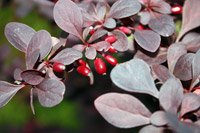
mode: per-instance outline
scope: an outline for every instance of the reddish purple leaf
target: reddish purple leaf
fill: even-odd
[[[72,47],[72,48],[78,51],[83,52],[85,50],[86,46],[86,45],[81,44],[77,44]]]
[[[156,33],[150,30],[136,30],[134,34],[135,39],[138,44],[144,49],[151,52],[155,52],[159,47],[161,42],[161,37]]]
[[[24,24],[19,23],[15,22],[10,22],[12,23],[8,23],[5,28],[5,35],[8,40],[14,47],[23,52],[26,52],[27,51],[27,47],[31,39],[36,32],[30,27]]]
[[[156,32],[161,35],[165,37],[169,37],[170,36],[174,33],[175,29],[175,25],[172,17],[168,15],[160,15],[155,17],[149,21],[149,27]]]
[[[22,79],[21,74],[23,71],[21,69],[17,68],[14,70],[14,79],[17,81],[21,81]]]
[[[115,2],[112,6],[108,15],[109,17],[119,19],[127,17],[134,15],[139,12],[141,8],[141,4],[136,0],[119,0]]]
[[[192,78],[192,63],[194,58],[194,54],[190,53],[187,54],[183,55],[178,59],[178,60],[175,66],[174,71],[175,72],[173,72],[176,77],[183,81],[191,80]]]
[[[183,98],[181,107],[180,114],[182,116],[187,113],[190,112],[194,111],[200,108],[200,96],[193,93],[189,93],[185,94]]]
[[[193,74],[192,72],[193,76],[193,80],[195,81],[200,75],[200,50],[198,50],[194,57],[192,64],[192,68]]]
[[[80,38],[82,38],[82,37],[83,19],[82,14],[80,9],[75,3],[70,0],[60,0],[55,4],[54,11],[54,17],[55,21],[60,28],[67,32],[76,36]]]
[[[151,14],[147,11],[142,11],[138,14],[140,17],[140,21],[143,25],[147,25],[149,22],[151,18]]]
[[[152,0],[151,3],[151,5],[150,5],[154,11],[159,12],[163,14],[170,14],[171,12],[171,7],[168,3],[163,0]]]
[[[117,41],[111,45],[118,51],[123,52],[128,50],[129,46],[128,40],[126,35],[120,31],[116,30],[112,32],[116,37],[117,39]]]
[[[95,32],[90,38],[88,41],[90,43],[100,38],[108,33],[109,32],[105,30],[101,28],[96,31]]]
[[[63,63],[61,64],[68,65],[81,58],[82,58],[82,53],[79,51],[75,49],[71,48],[66,48],[64,49],[57,54],[51,61],[56,62]]]
[[[157,111],[151,115],[150,120],[151,123],[156,126],[163,126],[167,124],[168,123],[168,119],[166,117],[166,113],[163,111]]]
[[[63,96],[65,92],[65,85],[61,81],[53,79],[44,79],[46,80],[42,80],[44,81],[38,85],[36,89],[39,101],[42,106],[47,107],[51,107],[55,106],[60,103],[63,99]]]
[[[149,65],[144,62],[143,60],[139,59],[133,59],[129,61],[118,65],[111,71],[111,76],[112,82],[120,88],[127,91],[139,93],[143,93],[151,95],[157,98],[158,98],[158,93],[159,93],[154,83],[153,76],[152,78],[151,71]]]
[[[103,51],[104,49],[105,52],[109,50],[110,46],[111,45],[107,42],[105,41],[102,41],[98,42],[92,45],[92,47],[93,47],[98,51]]]
[[[164,109],[166,111],[172,112],[173,113],[177,113],[177,111],[182,101],[183,97],[183,88],[181,82],[177,79],[171,78],[167,80],[162,86],[160,90],[159,98],[160,104]]]
[[[200,21],[197,19],[195,18],[200,18],[200,7],[199,9],[200,1],[198,0],[188,0],[190,1],[185,1],[185,3],[183,9],[183,21],[181,30],[177,39],[178,42],[184,35],[185,34],[190,31],[200,26]]]
[[[139,126],[149,124],[149,118],[151,114],[149,111],[139,100],[132,96],[127,94],[113,93],[107,93],[97,98],[94,103],[96,108],[101,115],[111,124],[117,127],[122,128],[130,128]]]
[[[24,85],[16,85],[8,83],[9,82],[0,81],[0,108],[6,105],[11,99],[20,89],[24,87]]]
[[[25,70],[27,71],[23,71],[21,74],[22,79],[27,83],[31,85],[37,85],[41,83],[44,79],[44,74],[42,72],[35,70]]]
[[[26,68],[29,69],[33,69],[34,66],[39,59],[40,55],[40,50],[38,49],[34,51],[33,51],[31,55],[32,56],[26,57]]]
[[[96,49],[95,48],[91,46],[92,47],[87,47],[85,53],[86,58],[91,59],[89,60],[94,60],[97,54]]]

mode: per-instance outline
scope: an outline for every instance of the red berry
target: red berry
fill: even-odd
[[[130,35],[132,33],[130,29],[126,27],[122,26],[118,28],[120,29],[119,30],[126,34],[126,35]]]
[[[117,53],[117,51],[112,45],[108,51],[109,52],[115,54],[113,53]]]
[[[142,27],[144,26],[140,24],[135,27],[137,30],[144,30],[146,28]]]
[[[89,28],[90,29],[89,34],[92,35],[94,34],[95,30],[91,25]]]
[[[65,69],[65,65],[61,63],[56,62],[52,65],[54,66],[52,67],[54,71],[60,73],[64,71]]]
[[[86,62],[82,59],[80,59],[79,61],[78,59],[78,64],[81,66],[86,66]]]
[[[88,67],[84,66],[80,66],[77,68],[77,72],[82,75],[84,76],[88,76],[91,71]]]
[[[118,63],[117,59],[110,55],[107,55],[104,57],[106,61],[110,64],[114,66],[118,64]]]
[[[97,73],[102,75],[106,74],[106,70],[107,71],[105,62],[100,58],[96,58],[94,62],[94,66]]]
[[[172,7],[171,10],[172,14],[181,14],[182,12],[182,6],[176,5]]]
[[[117,40],[115,36],[114,35],[110,35],[106,37],[105,40],[107,42],[111,43],[111,44],[115,42]]]

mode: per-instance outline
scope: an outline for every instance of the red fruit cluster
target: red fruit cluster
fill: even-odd
[[[78,73],[84,76],[90,76],[88,75],[92,72],[91,71],[86,65],[88,64],[82,59],[81,59],[77,61],[79,62],[78,63],[79,65],[76,70],[77,70]]]
[[[120,28],[118,29],[127,35],[130,35],[132,32],[130,29],[124,26],[120,26],[122,27],[118,27]]]
[[[66,68],[64,64],[57,62],[55,62],[52,67],[54,72],[58,72],[59,73],[64,72],[65,68]]]
[[[105,75],[107,71],[106,65],[104,61],[100,58],[96,58],[94,62],[94,66],[97,73],[103,75]]]

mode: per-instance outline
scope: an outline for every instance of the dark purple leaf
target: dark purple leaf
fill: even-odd
[[[163,85],[160,90],[159,97],[160,105],[165,109],[163,110],[167,111],[174,113],[177,113],[177,111],[182,101],[183,95],[183,88],[181,82],[177,79],[171,78],[167,80]]]
[[[8,83],[9,82],[0,81],[0,108],[6,105],[11,99],[20,89],[24,87],[24,85],[16,85]]]
[[[167,59],[168,67],[170,71],[171,72],[173,73],[175,65],[178,59],[183,55],[187,53],[187,51],[184,45],[184,43],[175,43],[171,45],[168,49],[167,55]]]
[[[88,42],[90,43],[100,38],[108,33],[109,32],[105,30],[101,28],[96,31],[95,32],[90,38]]]
[[[134,15],[139,12],[141,8],[141,4],[136,0],[119,0],[115,2],[112,6],[108,15],[109,17],[118,19],[128,17]]]
[[[164,83],[170,78],[174,78],[174,76],[168,69],[168,68],[163,65],[155,64],[151,66],[153,73],[160,82]]]
[[[34,31],[36,30],[34,30],[28,26],[27,25],[15,22],[10,22],[12,23],[8,23],[5,28],[5,35],[8,40],[14,47],[23,52],[26,52],[27,48],[28,45],[31,39],[36,32]]]
[[[136,30],[134,34],[135,39],[138,44],[144,49],[151,52],[155,52],[159,47],[161,42],[161,38],[160,35],[150,30]]]
[[[149,125],[144,127],[138,132],[141,133],[163,133],[164,132],[164,128],[162,127],[158,127],[151,125]]]
[[[187,43],[186,44],[186,48],[188,51],[195,52],[196,53],[200,48],[200,36],[197,37],[191,41]]]
[[[93,47],[98,51],[103,51],[104,49],[105,52],[109,50],[110,46],[110,43],[109,43],[105,41],[102,41],[98,42],[92,45],[92,47]]]
[[[81,58],[82,58],[82,53],[79,51],[75,49],[71,48],[66,48],[64,49],[57,54],[51,61],[56,62],[63,63],[61,64],[68,65]]]
[[[184,42],[186,44],[191,42],[197,39],[197,37],[199,41],[200,35],[200,34],[196,32],[190,32],[186,34],[181,41],[182,42]]]
[[[35,70],[25,70],[27,71],[23,71],[21,74],[22,79],[27,83],[31,85],[37,85],[41,83],[44,79],[44,74],[42,72]]]
[[[116,21],[114,19],[110,18],[106,19],[103,25],[105,27],[110,29],[114,29],[116,26]]]
[[[21,69],[17,68],[14,70],[14,79],[17,81],[21,81],[22,79],[21,74],[23,71]]]
[[[44,59],[50,52],[52,47],[52,41],[51,36],[47,31],[43,30],[42,30],[40,31],[39,31],[34,35],[30,41],[27,49],[26,58],[33,58],[30,56],[33,56],[33,53],[37,50],[39,49],[40,53],[40,60]]]
[[[122,128],[130,128],[139,126],[149,124],[149,118],[151,114],[149,111],[139,100],[132,96],[127,94],[111,93],[107,93],[97,98],[94,103],[96,108],[101,115],[111,124],[117,127]]]
[[[177,39],[178,42],[183,36],[185,34],[193,29],[194,29],[200,26],[200,21],[197,19],[195,18],[200,18],[200,7],[199,9],[200,1],[198,0],[188,0],[190,1],[185,1],[185,3],[183,9],[183,21],[181,30]]]
[[[95,48],[91,46],[92,47],[87,47],[85,53],[86,58],[91,59],[89,60],[94,60],[97,54],[96,49]]]
[[[195,55],[191,53],[187,53],[189,54],[182,55],[178,60],[175,66],[174,71],[174,75],[178,78],[183,81],[191,80],[192,78],[192,64],[194,56]]]
[[[175,29],[175,25],[172,17],[168,15],[160,15],[155,17],[149,21],[149,27],[156,32],[161,35],[165,37],[169,37],[170,36],[174,33]]]
[[[46,80],[42,80],[44,81],[38,85],[36,89],[39,101],[42,106],[47,107],[51,107],[55,106],[60,103],[63,99],[63,96],[65,92],[65,86],[61,81],[53,79],[44,79]]]
[[[129,46],[128,40],[126,35],[120,31],[116,30],[112,32],[116,37],[117,39],[117,41],[111,45],[118,51],[123,52],[128,50]]]
[[[153,53],[153,55],[150,55],[144,52],[138,50],[135,55],[134,57],[138,58],[143,60],[150,65],[156,64],[160,64],[164,63],[167,59],[167,52],[166,48],[164,48],[160,47],[158,52],[157,53]]]
[[[32,69],[38,60],[40,56],[40,50],[38,49],[34,51],[33,51],[31,55],[32,56],[26,57],[26,68],[28,69]]]
[[[166,117],[166,113],[163,111],[158,111],[154,113],[153,113],[150,118],[150,122],[154,125],[157,126],[163,126],[167,124],[168,122],[167,118]]]
[[[120,88],[127,91],[141,93],[145,93],[153,96],[158,98],[158,93],[159,93],[154,83],[153,77],[152,77],[150,68],[143,60],[137,59],[133,59],[129,61],[118,65],[111,71],[111,76],[112,82]]]
[[[192,63],[193,79],[195,81],[200,75],[200,48],[195,55]]]
[[[200,96],[196,94],[192,93],[189,93],[185,94],[183,98],[181,107],[180,114],[182,116],[187,113],[190,112],[197,110],[199,107],[200,109]]]
[[[67,32],[76,36],[80,38],[82,38],[82,37],[83,19],[82,14],[80,9],[75,3],[70,0],[60,0],[55,4],[54,11],[54,17],[55,21],[60,28]]]

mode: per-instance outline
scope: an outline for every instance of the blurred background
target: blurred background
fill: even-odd
[[[39,132],[57,132],[80,133],[98,133],[102,132],[107,133],[127,133],[136,131],[132,129],[126,130],[116,128],[106,122],[95,109],[93,105],[93,101],[99,96],[107,92],[119,91],[119,89],[115,89],[112,84],[109,77],[109,73],[105,76],[101,76],[95,75],[95,84],[91,86],[89,84],[89,80],[86,78],[79,75],[74,71],[68,75],[66,85],[66,92],[65,97],[63,102],[57,106],[53,108],[45,108],[40,105],[36,96],[34,99],[34,103],[36,114],[37,115],[33,115],[31,109],[29,105],[29,94],[30,88],[26,88],[18,92],[10,102],[4,107],[0,109],[0,132],[22,132],[26,133]],[[6,39],[4,33],[4,28],[7,23],[15,21],[16,22],[20,22],[28,25],[34,29],[39,30],[44,29],[51,33],[52,36],[60,37],[61,31],[55,24],[52,18],[53,5],[55,1],[44,3],[39,0],[34,1],[30,0],[0,0],[0,69],[0,80],[4,80],[12,83],[14,82],[13,75],[13,71],[18,67],[23,69],[25,67],[24,60],[24,54],[16,50]]]

